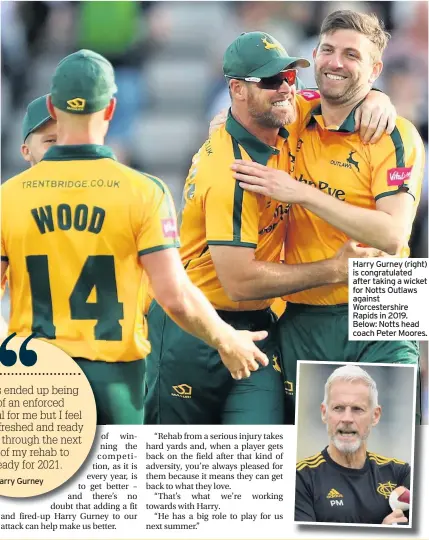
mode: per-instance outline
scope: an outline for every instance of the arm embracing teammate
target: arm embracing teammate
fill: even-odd
[[[247,380],[235,382],[227,376],[216,351],[185,333],[170,320],[160,306],[153,302],[149,312],[149,333],[153,348],[147,364],[147,379],[148,391],[145,406],[145,422],[172,424],[281,424],[284,420],[284,396],[274,315],[270,308],[274,297],[313,287],[346,281],[348,257],[377,255],[378,250],[360,248],[350,242],[340,246],[333,256],[323,261],[300,265],[280,265],[280,253],[283,243],[288,205],[280,204],[273,198],[247,193],[234,181],[230,166],[235,158],[252,159],[261,164],[284,169],[289,167],[290,139],[289,125],[295,121],[296,67],[308,67],[308,60],[288,56],[281,44],[271,36],[262,32],[249,32],[241,35],[230,45],[224,55],[223,68],[232,98],[232,106],[225,126],[216,131],[195,156],[185,185],[183,217],[180,233],[182,242],[181,255],[188,276],[203,292],[222,318],[237,329],[261,329],[269,332],[268,338],[260,346],[270,359],[270,365],[260,369]]]

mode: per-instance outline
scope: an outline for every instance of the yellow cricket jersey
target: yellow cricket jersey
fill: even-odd
[[[52,146],[40,163],[2,185],[2,260],[8,260],[10,269],[11,313],[9,332],[24,336],[36,331],[38,337],[49,339],[71,356],[108,362],[131,361],[145,357],[150,350],[143,311],[146,290],[139,255],[178,246],[174,207],[167,187],[157,178],[138,172],[118,163],[109,147],[96,145]]]
[[[399,117],[392,135],[384,134],[378,143],[365,145],[361,141],[359,134],[354,132],[354,109],[339,128],[325,127],[320,106],[311,111],[312,103],[300,103],[309,110],[303,114],[303,128],[300,132],[297,148],[294,175],[297,180],[308,184],[337,199],[362,208],[376,209],[376,200],[406,190],[414,199],[414,207],[416,211],[419,200],[424,168],[424,145],[415,127],[406,119]],[[345,234],[299,205],[293,205],[289,213],[285,245],[285,263],[294,264],[312,262],[332,257],[348,238]],[[291,295],[285,298],[292,302],[306,304],[334,305],[348,302],[348,287],[344,285],[333,285],[316,288]],[[408,246],[404,246],[403,257],[409,254]]]
[[[273,300],[233,302],[222,288],[210,255],[209,246],[214,245],[232,246],[254,248],[256,260],[275,262],[279,261],[285,230],[285,220],[289,205],[279,203],[269,198],[244,191],[233,177],[230,168],[235,159],[251,159],[259,163],[276,168],[287,169],[289,160],[287,139],[289,132],[281,128],[275,147],[268,146],[252,135],[229,114],[226,124],[214,132],[194,157],[192,165],[184,187],[184,203],[180,233],[182,246],[181,251],[182,260],[188,275],[194,284],[200,288],[216,309],[235,311],[258,310],[269,307]]]

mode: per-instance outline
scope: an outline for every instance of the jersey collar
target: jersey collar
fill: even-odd
[[[352,110],[347,117],[343,122],[337,129],[333,128],[326,128],[322,115],[322,108],[320,104],[312,111],[307,126],[313,125],[317,123],[324,129],[328,131],[347,133],[351,133],[355,132],[355,121],[354,117],[356,109],[361,105],[364,100],[361,100]]]
[[[357,475],[355,476],[364,475],[368,471],[370,464],[369,465],[368,452],[366,455],[366,459],[363,468],[359,469],[354,469],[342,466],[333,460],[329,455],[328,451],[328,447],[324,447],[326,448],[321,452],[327,463],[329,464],[341,472],[347,475]]]
[[[253,160],[265,166],[272,155],[278,155],[280,150],[264,143],[245,129],[240,123],[236,121],[229,110],[225,128],[228,133],[241,145]],[[283,127],[279,131],[279,136],[286,140],[290,133]]]
[[[83,145],[63,145],[53,146],[48,149],[43,158],[43,160],[51,161],[58,161],[65,160],[69,161],[74,160],[88,160],[108,158],[115,160],[117,159],[109,146],[93,144],[85,144]]]

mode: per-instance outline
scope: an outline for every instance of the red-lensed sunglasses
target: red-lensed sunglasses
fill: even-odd
[[[297,75],[297,69],[289,69],[281,72],[274,76],[270,77],[263,78],[255,77],[248,77],[244,78],[245,81],[257,83],[258,88],[263,89],[274,90],[278,90],[285,80],[290,87],[296,83]]]

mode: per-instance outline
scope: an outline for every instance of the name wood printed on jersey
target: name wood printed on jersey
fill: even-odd
[[[55,229],[66,231],[72,228],[77,231],[88,231],[97,235],[102,229],[106,213],[103,208],[95,206],[91,208],[84,204],[79,204],[74,207],[64,203],[57,206],[53,209],[52,205],[31,209],[31,213],[41,234],[48,232],[54,232]]]

